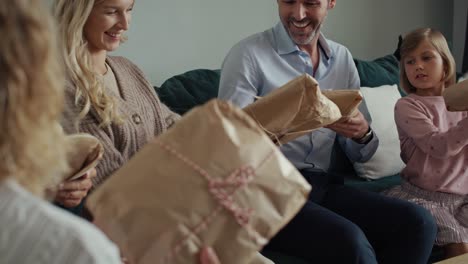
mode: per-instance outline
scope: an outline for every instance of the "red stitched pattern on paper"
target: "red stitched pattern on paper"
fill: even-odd
[[[241,188],[245,186],[253,179],[255,172],[252,167],[248,166],[243,166],[232,173],[225,179],[209,179],[209,191],[218,201],[226,209],[231,212],[234,216],[239,225],[244,226],[248,224],[251,215],[254,209],[248,208],[242,208],[237,205],[233,199],[234,192]],[[233,187],[232,192],[228,192],[229,187]]]
[[[255,169],[249,165],[242,166],[233,171],[227,178],[215,178],[210,176],[208,172],[203,169],[194,162],[180,153],[170,146],[157,140],[153,142],[158,145],[173,155],[205,178],[208,183],[208,189],[212,196],[220,204],[215,209],[198,224],[191,228],[193,235],[197,235],[208,227],[208,224],[212,222],[220,212],[224,209],[231,213],[234,217],[236,221],[241,227],[245,228],[248,234],[255,243],[259,245],[265,245],[267,241],[257,232],[248,226],[251,217],[254,212],[253,208],[242,208],[233,199],[234,194],[239,190],[247,186],[248,183],[252,181],[255,175]],[[170,263],[172,259],[182,248],[191,235],[189,234],[177,243],[164,259],[164,263]],[[269,155],[260,163],[259,167],[273,155],[275,151],[271,151]]]

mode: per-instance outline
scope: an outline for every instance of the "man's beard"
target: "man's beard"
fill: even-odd
[[[320,32],[321,26],[322,26],[325,19],[325,17],[315,28],[306,39],[303,40],[295,38],[294,35],[288,27],[287,30],[289,36],[296,45],[307,45],[311,43],[317,36]],[[293,23],[291,22],[290,22],[288,23]]]

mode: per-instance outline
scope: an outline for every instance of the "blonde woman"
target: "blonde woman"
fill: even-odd
[[[97,176],[93,178],[93,184],[95,188],[127,161],[151,139],[155,136],[164,132],[178,117],[160,102],[152,86],[138,67],[125,58],[108,56],[108,52],[116,50],[124,39],[124,34],[129,28],[134,0],[56,0],[54,6],[55,17],[58,21],[60,38],[62,43],[62,54],[67,71],[66,102],[65,116],[62,124],[69,134],[77,131],[91,134],[99,138],[103,143],[105,150],[103,159],[97,167]]]
[[[51,33],[49,16],[37,0],[1,0],[0,5],[0,34],[2,38],[0,46],[0,219],[0,263],[42,263],[46,264],[81,263],[120,263],[119,251],[102,233],[90,224],[55,207],[42,199],[46,187],[57,184],[58,176],[63,173],[67,165],[64,157],[63,134],[59,129],[55,129],[63,107],[63,76],[59,69],[55,54],[54,37]]]

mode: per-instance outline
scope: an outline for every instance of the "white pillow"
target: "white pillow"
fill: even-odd
[[[361,90],[372,119],[371,127],[377,135],[379,139],[379,146],[373,157],[368,161],[364,163],[355,163],[354,168],[358,176],[368,179],[377,179],[397,174],[402,170],[405,165],[400,158],[400,147],[396,125],[394,119],[394,107],[398,99],[401,98],[397,85],[385,85],[383,86],[370,88],[368,87],[362,87]]]

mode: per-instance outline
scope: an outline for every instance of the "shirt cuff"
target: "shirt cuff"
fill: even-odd
[[[379,144],[379,140],[375,132],[374,132],[371,140],[366,144],[362,144],[358,143],[352,139],[347,138],[347,145],[349,148],[350,152],[356,154],[351,156],[355,156],[357,159],[353,161],[360,162],[365,162],[369,160],[375,153]]]

